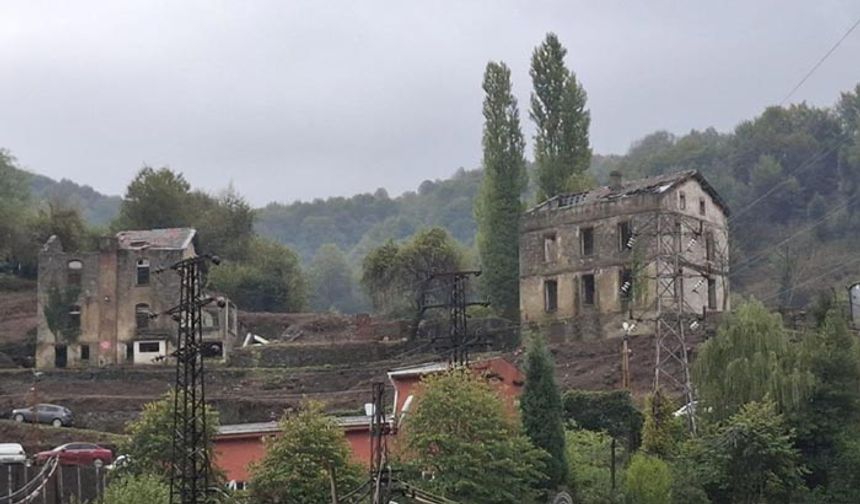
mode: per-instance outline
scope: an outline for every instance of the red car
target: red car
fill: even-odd
[[[57,447],[52,450],[40,452],[35,455],[35,462],[40,464],[55,456],[59,458],[59,463],[67,465],[92,465],[99,467],[109,464],[113,461],[113,454],[111,450],[89,443],[69,443]]]

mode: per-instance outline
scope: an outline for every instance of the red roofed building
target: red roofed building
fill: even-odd
[[[263,422],[221,426],[214,440],[216,465],[225,473],[227,480],[241,488],[250,480],[249,471],[251,464],[263,458],[265,454],[264,438],[279,434],[278,422]],[[516,366],[501,356],[471,363],[469,367],[476,373],[483,377],[495,388],[511,410],[518,408],[518,400],[524,381],[524,376]],[[394,369],[388,372],[388,378],[394,390],[394,411],[399,419],[409,410],[416,394],[420,394],[420,382],[424,376],[445,371],[449,368],[448,363],[429,363],[420,365]],[[365,466],[369,465],[371,440],[370,428],[371,416],[335,417],[342,429],[352,451],[352,460]]]

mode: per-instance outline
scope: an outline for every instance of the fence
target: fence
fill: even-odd
[[[43,465],[33,466],[22,464],[0,464],[0,504],[64,504],[96,502],[103,493],[106,485],[106,469],[90,465],[75,465],[59,464],[56,459],[52,459]]]

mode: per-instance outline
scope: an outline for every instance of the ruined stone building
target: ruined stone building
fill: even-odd
[[[554,337],[577,338],[622,336],[622,321],[637,320],[638,332],[652,331],[656,314],[670,311],[702,317],[711,312],[728,310],[728,208],[716,191],[696,170],[682,172],[623,182],[619,173],[612,173],[610,185],[580,193],[555,196],[528,210],[522,220],[520,238],[520,302],[522,323],[544,325]]]
[[[56,236],[51,237],[39,253],[38,286],[36,366],[40,368],[101,366],[119,364],[154,364],[167,362],[176,338],[177,324],[168,316],[157,316],[179,303],[179,276],[169,267],[178,261],[195,255],[195,230],[187,228],[122,231],[113,236],[100,238],[98,250],[93,252],[66,252]],[[203,319],[205,347],[204,354],[208,357],[225,357],[237,339],[237,308],[228,301],[224,309],[212,304],[204,309]]]

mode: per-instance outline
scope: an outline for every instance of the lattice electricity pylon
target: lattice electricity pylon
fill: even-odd
[[[174,391],[174,408],[170,490],[170,504],[202,504],[210,502],[213,496],[209,486],[211,469],[208,449],[204,369],[202,352],[203,342],[202,308],[216,299],[203,294],[208,263],[220,264],[218,256],[202,255],[179,261],[170,267],[180,275],[180,303],[166,312],[178,323],[176,346],[173,355],[176,359],[176,371]]]
[[[469,348],[479,343],[479,338],[469,334],[467,308],[471,306],[489,306],[487,301],[469,301],[468,296],[468,288],[469,278],[480,276],[481,270],[465,270],[452,272],[434,273],[430,278],[431,282],[437,280],[443,281],[446,288],[447,299],[443,302],[427,303],[426,298],[422,299],[421,314],[430,309],[444,308],[449,310],[448,338],[440,347],[441,352],[448,356],[449,363],[453,365],[464,365],[469,363]]]
[[[655,353],[654,391],[661,389],[661,379],[666,380],[682,390],[686,405],[691,409],[694,404],[694,391],[691,379],[685,329],[685,319],[690,311],[684,299],[682,259],[692,244],[683,244],[685,225],[689,227],[690,222],[674,214],[658,213],[655,218],[655,230],[656,250],[655,254],[656,288]],[[687,415],[690,431],[696,433],[695,417],[692,413]],[[693,237],[701,235],[701,223]]]

